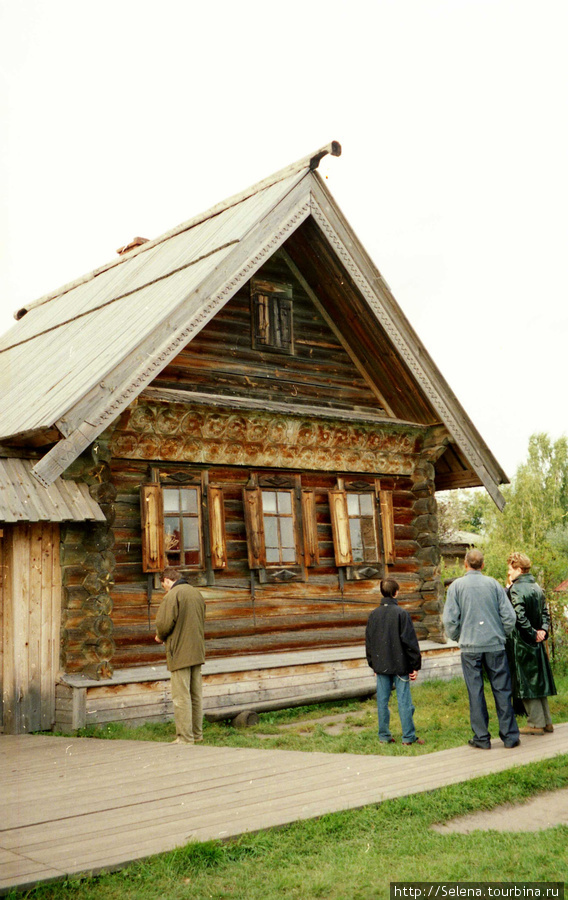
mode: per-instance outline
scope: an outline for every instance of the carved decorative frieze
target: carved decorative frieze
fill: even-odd
[[[217,408],[195,407],[180,403],[169,404],[147,401],[132,407],[123,414],[112,436],[111,449],[114,457],[147,459],[210,465],[235,465],[329,471],[378,472],[389,474],[409,474],[413,471],[421,440],[421,430],[397,425],[382,426],[321,420],[312,421],[297,417],[254,410],[246,414]]]

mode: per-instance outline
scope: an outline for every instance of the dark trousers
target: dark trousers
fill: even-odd
[[[489,717],[485,698],[483,680],[483,669],[486,672],[492,689],[499,726],[499,734],[505,746],[513,746],[519,739],[519,731],[513,710],[510,672],[505,649],[497,652],[469,653],[462,651],[461,655],[462,669],[469,697],[470,721],[475,741],[482,745],[489,745],[491,737],[488,728]]]

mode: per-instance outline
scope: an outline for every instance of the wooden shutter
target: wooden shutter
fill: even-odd
[[[328,491],[333,536],[335,551],[335,560],[337,566],[348,566],[353,564],[346,493],[341,490]]]
[[[141,484],[141,518],[142,540],[142,567],[144,572],[150,573],[163,571],[165,564],[164,535],[163,503],[161,485],[156,483]]]
[[[208,500],[209,532],[210,536],[211,558],[211,565],[213,569],[221,569],[227,567],[227,555],[225,533],[225,522],[224,499],[222,489],[218,488],[209,487],[207,492]]]
[[[385,564],[392,564],[395,560],[395,544],[394,521],[392,491],[380,490],[379,494],[381,517],[381,525],[382,529]]]
[[[263,522],[261,489],[257,487],[244,487],[243,492],[243,498],[248,550],[249,569],[258,569],[266,566],[266,558]]]
[[[292,301],[284,297],[278,297],[278,304],[275,312],[278,318],[278,335],[279,339],[277,343],[284,352],[291,353],[293,349],[292,314]]]
[[[288,354],[293,354],[293,293],[291,284],[277,283],[263,280],[251,279],[251,306],[253,347],[268,348]]]
[[[306,567],[315,566],[319,564],[319,547],[317,533],[317,526],[315,502],[315,495],[312,490],[304,489],[301,494],[304,543],[304,558]]]
[[[269,311],[270,307],[270,300],[268,296],[263,294],[255,294],[253,301],[255,340],[257,344],[266,345],[271,343],[270,315]]]

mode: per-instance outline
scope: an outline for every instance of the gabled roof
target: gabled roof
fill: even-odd
[[[0,440],[18,437],[39,443],[58,442],[33,469],[35,477],[47,486],[123,411],[277,249],[308,223],[331,264],[345,273],[365,321],[371,354],[380,334],[400,363],[406,390],[414,390],[424,409],[432,410],[431,420],[443,423],[455,444],[458,461],[447,465],[472,470],[478,477],[472,483],[483,483],[500,508],[504,501],[496,485],[508,480],[396,304],[388,286],[357,239],[315,169],[324,154],[339,155],[342,149],[335,142],[158,238],[141,245],[91,273],[17,312],[18,324],[0,339],[0,387],[4,401],[0,415]]]

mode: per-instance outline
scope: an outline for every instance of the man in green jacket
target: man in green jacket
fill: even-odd
[[[527,714],[527,725],[520,728],[520,734],[539,735],[554,731],[547,698],[557,693],[545,645],[550,627],[550,618],[543,591],[530,573],[531,561],[525,553],[515,552],[508,557],[509,597],[516,615],[516,627],[507,639],[507,650],[511,672],[514,699],[521,702]]]
[[[156,641],[166,643],[167,668],[171,673],[171,689],[176,729],[175,743],[192,744],[203,740],[202,686],[201,667],[205,660],[204,622],[205,618],[205,602],[200,592],[189,584],[175,568],[167,567],[161,576],[162,585],[167,592],[158,610],[156,618]]]

